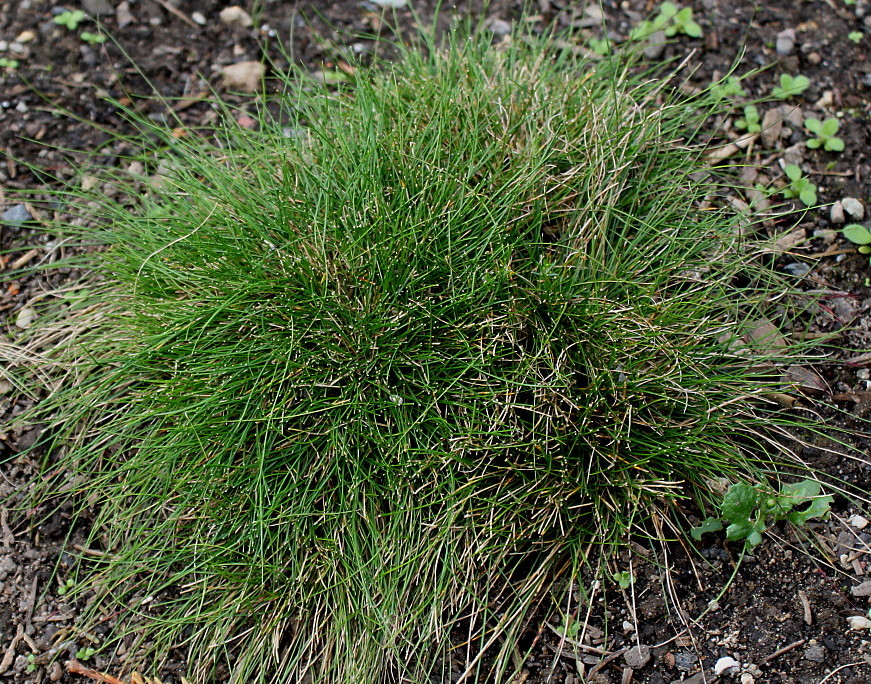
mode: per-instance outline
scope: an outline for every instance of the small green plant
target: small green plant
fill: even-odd
[[[13,70],[18,68],[19,64],[18,60],[0,57],[0,68],[4,68],[9,70]]]
[[[53,23],[64,26],[71,31],[75,31],[79,25],[86,17],[85,12],[80,10],[68,10],[57,14],[53,19]]]
[[[747,93],[743,88],[741,84],[741,77],[733,75],[710,85],[710,90],[713,96],[718,100],[727,99],[733,99],[745,97]]]
[[[80,34],[80,38],[84,41],[92,45],[105,43],[106,39],[106,35],[99,33],[93,33],[85,31]]]
[[[837,118],[831,117],[822,122],[818,119],[814,118],[809,118],[804,121],[805,128],[817,137],[808,140],[806,144],[809,149],[817,149],[821,147],[827,151],[840,152],[844,150],[845,146],[844,141],[835,135],[840,127]]]
[[[858,246],[857,252],[867,255],[871,254],[871,231],[863,225],[857,224],[851,224],[846,226],[842,231],[843,236],[848,240]]]
[[[612,579],[619,585],[621,589],[627,589],[634,582],[634,578],[631,572],[627,571],[622,571],[613,574]]]
[[[853,31],[848,34],[848,39],[852,42],[856,44],[860,43],[865,35],[860,31]]]
[[[589,49],[596,54],[603,56],[608,55],[611,51],[611,44],[607,37],[600,38],[592,37],[589,41]]]
[[[97,649],[90,647],[85,647],[78,650],[75,655],[77,659],[82,661],[86,661],[92,657],[97,651]]]
[[[36,662],[36,655],[32,653],[27,655],[27,665],[25,669],[26,673],[34,673],[37,667]]]
[[[761,120],[757,108],[753,105],[747,105],[743,108],[744,116],[736,120],[735,126],[740,129],[745,130],[749,133],[757,133],[762,131]]]
[[[643,40],[658,31],[662,30],[666,37],[673,37],[680,32],[691,37],[698,38],[704,34],[700,25],[694,20],[692,7],[683,8],[671,2],[663,2],[660,6],[658,15],[651,21],[643,21],[630,32],[630,40]]]
[[[793,76],[789,74],[782,74],[780,77],[780,85],[773,88],[772,92],[772,96],[777,99],[786,100],[793,96],[803,93],[810,85],[810,79],[803,75],[799,75]]]
[[[719,531],[723,528],[722,520],[727,521],[726,536],[729,541],[744,540],[747,547],[756,547],[762,540],[762,534],[778,522],[785,520],[802,527],[812,518],[824,519],[829,513],[833,497],[820,495],[821,488],[819,482],[807,479],[797,483],[783,485],[779,493],[773,494],[745,483],[737,483],[730,486],[723,499],[719,518],[708,518],[699,526],[691,530],[691,535],[698,541],[704,533]]]
[[[73,579],[67,579],[64,583],[59,586],[57,593],[60,596],[64,596],[74,587],[75,583]]]
[[[808,178],[804,177],[800,168],[794,164],[787,164],[784,171],[789,181],[789,185],[783,189],[782,194],[786,199],[797,198],[806,206],[811,206],[817,203],[816,187]]]

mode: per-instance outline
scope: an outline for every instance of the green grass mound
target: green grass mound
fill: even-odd
[[[715,189],[699,175],[701,154],[690,143],[706,102],[673,99],[661,80],[634,77],[618,60],[589,63],[521,39],[495,49],[483,38],[405,55],[398,64],[376,71],[360,70],[352,83],[332,91],[299,76],[287,80],[280,125],[265,117],[257,133],[227,127],[219,144],[150,131],[164,178],[130,211],[137,184],[121,180],[121,198],[92,195],[107,228],[85,230],[84,238],[110,245],[88,259],[102,279],[69,315],[80,327],[61,353],[73,370],[63,389],[46,403],[69,495],[97,512],[93,544],[107,555],[89,564],[90,618],[121,610],[131,631],[146,629],[141,644],[159,651],[180,643],[190,648],[190,679],[205,682],[220,665],[229,681],[392,682],[450,681],[451,659],[463,661],[472,681],[502,681],[517,633],[554,579],[575,577],[595,547],[619,543],[633,526],[680,497],[711,494],[716,481],[752,478],[772,465],[767,430],[789,420],[765,408],[767,344],[758,341],[768,278],[740,243],[737,218],[701,204]]]

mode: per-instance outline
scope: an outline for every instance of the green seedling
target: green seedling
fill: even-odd
[[[97,44],[103,44],[106,40],[106,36],[102,34],[98,33],[93,33],[85,31],[80,34],[80,38],[84,41],[92,45]]]
[[[867,228],[859,224],[851,224],[846,226],[842,231],[843,236],[848,240],[858,246],[857,251],[862,254],[871,255],[871,231]]]
[[[75,583],[73,579],[68,579],[58,588],[57,593],[60,596],[64,596],[73,588]]]
[[[53,23],[64,26],[71,31],[75,31],[79,25],[86,17],[85,12],[78,10],[71,11],[67,10],[57,15],[53,18]]]
[[[725,494],[721,507],[720,518],[708,518],[699,526],[691,530],[692,537],[698,541],[704,533],[718,531],[723,528],[723,520],[727,521],[726,536],[729,541],[744,541],[748,548],[753,548],[762,542],[762,534],[778,522],[787,521],[802,527],[812,518],[824,519],[828,516],[833,497],[820,495],[821,488],[817,481],[807,479],[797,483],[783,485],[779,493],[772,494],[745,483],[734,483]]]
[[[803,75],[794,76],[787,74],[780,75],[780,85],[773,88],[772,92],[772,96],[777,99],[786,100],[793,96],[803,93],[810,85],[810,79]]]
[[[627,571],[623,571],[612,574],[612,579],[619,585],[621,589],[626,589],[630,587],[634,581],[634,578],[631,572]]]
[[[784,170],[786,175],[790,182],[788,186],[783,189],[782,194],[786,199],[797,198],[806,206],[811,206],[817,203],[816,187],[808,178],[804,177],[800,168],[794,164],[787,164]]]
[[[90,647],[85,647],[77,651],[75,655],[78,660],[82,661],[86,661],[92,657],[97,651],[97,649]]]
[[[741,78],[737,76],[730,76],[711,85],[710,90],[717,100],[725,99],[734,99],[746,96],[746,92],[741,85]]]
[[[662,30],[666,37],[673,37],[679,33],[698,38],[704,34],[700,25],[693,19],[693,11],[691,7],[682,8],[671,2],[663,2],[660,6],[658,15],[652,21],[644,21],[630,31],[630,40],[643,40],[658,31]]]
[[[827,151],[840,152],[844,150],[845,146],[844,141],[836,136],[840,124],[836,118],[831,117],[822,122],[815,118],[809,118],[804,121],[805,128],[817,137],[808,140],[806,144],[809,149],[817,149],[821,147]]]
[[[849,40],[856,44],[860,43],[865,35],[859,31],[852,31],[847,36]]]
[[[744,116],[736,120],[735,124],[736,128],[745,130],[749,133],[760,133],[762,128],[760,115],[757,109],[754,105],[748,105],[743,108]]]
[[[26,673],[32,673],[36,670],[37,666],[35,661],[36,659],[36,655],[32,653],[27,655],[27,665],[25,669]]]
[[[0,57],[0,68],[3,68],[11,70],[18,68],[19,64],[18,60]]]
[[[601,56],[608,55],[611,51],[611,46],[610,41],[606,38],[598,38],[594,37],[589,40],[589,47],[592,52]]]

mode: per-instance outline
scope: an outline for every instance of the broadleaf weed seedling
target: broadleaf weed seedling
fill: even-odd
[[[756,105],[746,105],[743,109],[743,117],[738,118],[735,123],[735,126],[740,129],[745,130],[749,133],[759,133],[762,129],[762,122]]]
[[[742,78],[735,75],[730,75],[724,79],[710,85],[710,92],[717,100],[724,99],[738,99],[748,95],[742,86]]]
[[[778,522],[786,520],[799,527],[804,526],[811,519],[824,519],[828,517],[834,497],[830,495],[821,496],[821,485],[815,480],[807,479],[793,484],[784,484],[778,493],[773,494],[745,483],[736,483],[730,486],[723,499],[719,518],[708,518],[699,526],[691,530],[691,534],[698,542],[705,533],[720,531],[723,527],[722,520],[727,521],[726,536],[729,541],[744,541],[749,549],[762,543],[762,534]]]
[[[799,75],[793,76],[789,74],[781,74],[779,81],[779,85],[774,87],[772,91],[772,97],[779,99],[785,100],[802,93],[810,86],[810,79],[803,75]]]
[[[80,34],[80,38],[84,41],[92,45],[106,43],[106,35],[99,33],[93,33],[85,31]]]
[[[54,16],[53,21],[54,23],[65,27],[71,31],[75,31],[78,27],[80,23],[86,19],[86,15],[84,11],[80,10],[66,10]]]
[[[843,140],[835,135],[839,128],[839,123],[838,119],[834,117],[830,117],[821,122],[818,118],[807,118],[804,122],[805,128],[816,136],[807,141],[806,146],[811,149],[817,149],[821,147],[827,151],[840,152],[845,149],[845,144]]]
[[[860,224],[849,224],[842,229],[843,236],[849,241],[858,246],[857,251],[862,254],[871,255],[871,231],[866,227]]]
[[[679,33],[696,38],[702,37],[703,33],[701,26],[694,20],[692,7],[682,7],[671,2],[664,2],[660,5],[658,14],[651,20],[644,20],[630,31],[630,40],[642,40],[661,30],[668,37],[673,37]]]
[[[860,44],[864,36],[863,32],[859,31],[852,31],[847,36],[849,40],[855,44]]]
[[[799,166],[792,164],[788,164],[784,167],[784,171],[790,183],[781,192],[786,199],[797,198],[806,206],[812,206],[816,204],[817,200],[817,186],[804,176]]]
[[[4,57],[0,57],[0,68],[9,70],[11,71],[17,69],[20,65],[19,60]]]

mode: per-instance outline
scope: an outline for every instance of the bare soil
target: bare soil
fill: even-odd
[[[585,626],[571,640],[563,640],[555,625],[533,619],[519,647],[514,683],[645,682],[865,683],[871,681],[871,630],[849,630],[847,617],[865,615],[871,604],[871,525],[864,527],[853,504],[838,497],[831,520],[814,523],[804,537],[781,527],[746,559],[721,597],[742,550],[719,535],[706,535],[695,550],[670,542],[651,547],[634,543],[613,565],[613,572],[631,571],[636,580],[630,587],[604,586],[591,594],[576,587],[570,609]],[[353,58],[382,48],[360,34],[391,36],[382,7],[357,0],[261,3],[252,27],[224,24],[217,15],[226,3],[162,0],[84,1],[118,43],[90,44],[79,37],[83,30],[97,31],[90,20],[74,31],[52,22],[57,11],[80,8],[39,0],[0,0],[0,57],[19,61],[17,69],[0,68],[0,214],[14,206],[8,191],[50,187],[75,175],[86,157],[73,150],[99,151],[104,165],[125,164],[126,144],[114,137],[128,126],[107,96],[133,104],[157,120],[169,120],[169,106],[182,125],[208,125],[215,115],[211,86],[239,109],[240,126],[257,96],[225,92],[220,69],[236,62],[268,58],[278,69],[289,57],[323,73],[344,68]],[[653,59],[688,59],[689,87],[705,85],[731,71],[771,66],[745,82],[748,99],[768,94],[781,74],[805,74],[812,84],[804,94],[789,101],[777,119],[789,118],[776,135],[766,134],[738,153],[747,165],[746,184],[782,177],[780,160],[795,161],[817,186],[821,204],[855,197],[870,211],[871,5],[863,0],[811,0],[757,4],[749,0],[695,0],[691,5],[704,32],[702,39],[679,35]],[[63,597],[69,557],[62,550],[82,538],[64,511],[37,527],[0,509],[0,679],[17,684],[88,681],[63,665],[89,646],[98,650],[83,665],[129,681],[124,652],[100,652],[101,638],[113,628],[112,616],[92,635],[72,630],[78,606]],[[871,407],[868,369],[871,365],[871,264],[837,233],[839,216],[828,207],[771,221],[767,229],[777,242],[776,266],[803,275],[805,288],[825,293],[813,312],[812,333],[836,334],[816,387],[797,399],[824,412],[827,404],[847,413],[827,412],[832,425],[860,430]],[[0,222],[0,344],[15,344],[20,311],[63,276],[21,276],[16,269],[59,256],[35,217],[27,226]],[[0,433],[0,502],[28,488],[36,477],[37,465],[19,454],[34,440],[34,429]],[[601,37],[603,29],[570,0],[537,0],[523,21],[532,27],[556,24]],[[859,459],[843,459],[821,447],[801,454],[810,463],[867,491],[871,482],[871,451],[858,435]],[[652,1],[602,2],[607,32],[618,41],[656,6]],[[452,14],[486,16],[497,34],[522,16],[517,2],[498,0],[485,9],[475,0],[443,8],[442,23]],[[844,152],[809,150],[797,106],[805,117],[838,117]],[[0,427],[39,397],[0,380]],[[158,672],[163,682],[179,682],[186,671],[183,653],[170,653]],[[428,22],[434,9],[432,0],[409,0],[420,21]],[[408,31],[418,20],[407,7],[396,10],[395,22]],[[741,664],[718,678],[713,667],[724,656]],[[734,116],[723,128],[738,139]],[[780,104],[759,104],[760,116]],[[151,97],[155,91],[168,99],[162,103]]]

